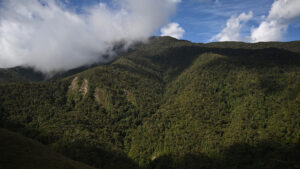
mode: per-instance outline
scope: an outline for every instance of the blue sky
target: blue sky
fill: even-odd
[[[31,66],[38,70],[48,73],[54,71],[62,71],[97,62],[106,62],[112,58],[102,57],[108,54],[113,55],[113,44],[123,41],[126,47],[138,41],[145,41],[151,36],[170,36],[180,39],[186,39],[193,42],[232,41],[256,42],[269,41],[287,41],[300,40],[300,0],[0,0],[0,68],[12,67],[22,65]]]
[[[184,38],[196,42],[208,42],[212,37],[220,32],[225,26],[228,19],[233,15],[238,15],[243,12],[253,11],[255,16],[244,28],[243,33],[246,34],[250,32],[250,25],[258,25],[260,20],[260,16],[267,15],[270,7],[273,2],[272,0],[224,0],[214,1],[210,1],[200,2],[196,0],[188,0],[179,4],[178,10],[175,16],[171,18],[171,20],[179,23],[185,30]]]
[[[241,36],[250,36],[251,30],[259,26],[263,20],[262,16],[267,16],[275,0],[182,0],[178,5],[176,13],[171,16],[170,22],[175,22],[179,24],[185,31],[182,39],[186,39],[195,42],[210,42],[213,37],[222,31],[226,27],[226,23],[228,19],[232,16],[237,16],[244,12],[246,13],[250,11],[253,11],[253,16],[250,20],[243,24],[241,31]],[[300,40],[300,22],[299,20],[288,25],[288,29],[283,35],[281,41],[289,41]],[[69,6],[75,8],[79,11],[82,6],[91,5],[100,2],[111,4],[111,0],[65,0]],[[160,35],[160,30],[158,29],[155,35]]]

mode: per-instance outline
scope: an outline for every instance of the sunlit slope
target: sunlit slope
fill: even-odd
[[[227,158],[224,155],[228,148],[243,143],[250,147],[261,146],[262,150],[268,152],[268,146],[279,145],[283,146],[292,145],[297,145],[299,141],[300,99],[300,93],[299,59],[292,59],[292,61],[284,62],[282,57],[264,57],[252,55],[247,56],[223,55],[211,53],[203,53],[197,58],[190,67],[178,76],[175,80],[168,84],[163,98],[163,102],[155,115],[138,129],[132,145],[130,155],[135,158],[148,159],[162,155],[175,154],[182,157],[187,153],[198,155],[203,153],[211,157]],[[276,156],[273,160],[281,160],[285,157]],[[241,150],[242,152],[247,154],[247,150]],[[299,153],[299,150],[294,149]],[[288,59],[288,57],[281,56]]]
[[[5,84],[0,85],[0,115],[1,124],[6,128],[16,130],[42,142],[52,148],[75,160],[100,168],[137,168],[141,167],[160,168],[205,168],[272,168],[278,166],[285,168],[290,168],[298,165],[295,157],[299,155],[300,119],[300,74],[300,60],[298,42],[280,43],[262,43],[252,44],[232,42],[205,44],[196,44],[186,41],[181,41],[168,37],[154,37],[146,44],[140,44],[109,64],[91,68],[64,78],[44,82]],[[242,160],[238,160],[242,156]]]

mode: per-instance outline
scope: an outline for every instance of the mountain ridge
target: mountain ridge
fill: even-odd
[[[196,44],[167,37],[160,38],[154,37],[147,43],[139,45],[134,49],[108,64],[97,66],[69,76],[42,82],[33,82],[0,84],[0,120],[2,127],[18,132],[37,140],[60,152],[66,156],[98,168],[179,168],[229,168],[282,168],[297,168],[299,164],[295,157],[300,153],[299,145],[300,75],[300,65],[299,42],[245,44],[227,43]]]
[[[199,43],[195,43],[185,40],[178,40],[174,38],[166,36],[162,37],[154,36],[148,39],[150,40],[144,44],[146,45],[149,43],[157,43],[154,41],[159,41],[159,46],[168,45],[173,42],[200,47],[207,48],[212,48],[211,50],[216,48],[247,49],[253,49],[251,50],[270,48],[275,48],[282,49],[297,53],[300,53],[299,44],[300,46],[300,41],[280,42],[259,42],[255,43],[237,42],[236,41],[230,42],[221,42]],[[106,64],[96,63],[97,64],[92,64],[88,66],[87,65],[76,68],[66,71],[54,73],[54,75],[46,75],[28,66],[25,67],[21,66],[10,68],[0,68],[0,82],[4,82],[25,81],[23,82],[30,81],[36,81],[53,80],[58,79],[76,74],[94,67],[104,65]],[[116,54],[122,57],[125,54],[122,48],[122,45],[116,45],[115,50],[116,50]],[[135,50],[139,48],[139,47],[144,45],[141,43],[137,43],[131,47],[130,46],[130,50]],[[117,61],[119,57],[114,57],[117,58],[111,61],[112,62]]]

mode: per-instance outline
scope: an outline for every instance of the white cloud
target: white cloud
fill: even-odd
[[[180,26],[178,23],[169,23],[169,24],[162,28],[161,29],[161,36],[170,36],[175,38],[180,39],[182,38],[184,33],[185,33],[185,30],[181,27]]]
[[[98,61],[105,62],[112,58],[105,59],[102,55],[112,53],[113,44],[120,41],[125,41],[127,46],[133,42],[143,40],[155,33],[156,30],[167,23],[170,15],[176,10],[176,4],[181,0],[130,0],[116,1],[118,8],[111,8],[103,3],[84,8],[83,13],[79,14],[72,11],[55,0],[2,0],[0,10],[0,67],[11,67],[21,65],[25,65],[32,66],[37,69],[46,72],[72,69],[84,65],[93,63]]]
[[[275,20],[273,21],[264,21],[260,24],[258,28],[252,30],[251,39],[252,42],[267,41],[280,41],[287,30],[288,26],[288,25],[279,23]]]
[[[180,3],[182,1],[180,0],[168,0],[171,2],[176,3]]]
[[[238,16],[231,16],[231,18],[227,20],[226,27],[218,34],[214,36],[211,40],[212,41],[239,41],[243,40],[240,36],[240,32],[244,24],[250,20],[253,16],[253,14],[251,10],[248,14],[244,13],[242,13]]]
[[[287,31],[289,24],[290,24],[296,21],[300,20],[300,0],[276,0],[273,4],[268,16],[258,27],[252,30],[251,38],[252,42],[267,41],[278,41],[282,40],[283,36]]]
[[[298,0],[276,0],[272,5],[272,7],[269,13],[268,19],[271,20],[277,20],[279,19],[283,21],[283,22],[288,21],[292,21],[292,20],[300,17],[300,1]]]

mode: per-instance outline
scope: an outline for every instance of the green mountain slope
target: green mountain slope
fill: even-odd
[[[202,44],[196,44],[167,37],[160,38],[152,37],[147,44],[139,44],[132,50],[110,64],[94,67],[79,73],[60,79],[42,82],[0,84],[0,123],[3,127],[16,131],[41,142],[71,158],[99,168],[245,168],[296,168],[300,166],[297,158],[300,154],[299,144],[300,132],[300,57],[299,50],[300,42],[276,43],[262,43],[252,44],[231,42]]]
[[[217,48],[221,48],[242,49],[250,49],[254,50],[270,48],[275,48],[289,51],[291,52],[300,53],[299,45],[299,41],[293,41],[291,42],[263,42],[248,44],[250,43],[238,42],[214,42],[206,44],[203,45],[206,47]]]
[[[138,130],[133,142],[130,154],[133,158],[142,159],[159,156],[166,154],[175,154],[178,156],[184,156],[187,152],[195,154],[203,153],[212,158],[216,157],[225,158],[224,151],[229,147],[242,143],[250,147],[254,147],[263,143],[273,145],[271,144],[293,145],[297,145],[299,141],[299,122],[300,118],[299,111],[300,105],[299,88],[300,84],[299,67],[291,62],[285,66],[283,62],[276,63],[276,58],[270,59],[266,62],[261,63],[260,58],[255,58],[254,64],[251,60],[251,56],[243,58],[227,55],[206,53],[199,56],[188,69],[187,69],[175,80],[167,85],[163,103],[152,118],[144,123]],[[250,166],[254,168],[268,168],[264,166]],[[273,160],[280,160],[276,156]]]
[[[58,169],[56,168],[63,169],[91,169],[93,168],[81,163],[73,161],[53,151],[41,144],[36,141],[26,138],[19,134],[14,133],[4,129],[0,129],[0,153],[1,151],[0,158],[0,168],[3,169],[30,169]]]
[[[1,69],[0,70],[0,83],[9,82],[20,82],[37,81],[41,81],[45,79],[45,75],[44,75],[41,73],[36,71],[31,68],[17,67],[13,67],[15,68]]]

